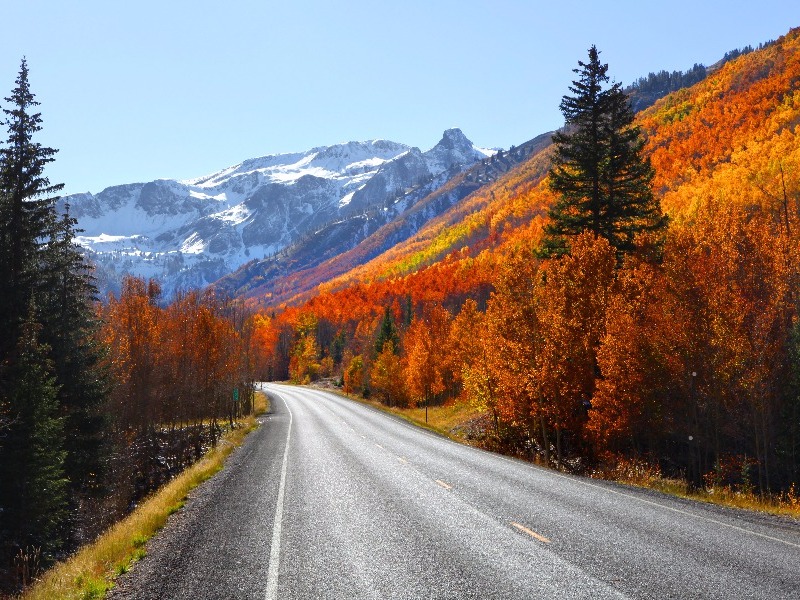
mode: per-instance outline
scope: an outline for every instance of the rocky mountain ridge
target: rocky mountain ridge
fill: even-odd
[[[128,273],[161,281],[166,298],[179,289],[202,288],[254,259],[271,256],[328,225],[366,211],[400,204],[404,209],[419,196],[419,190],[435,188],[478,161],[492,155],[493,151],[475,147],[458,128],[445,131],[440,142],[428,151],[385,140],[354,142],[315,148],[305,152],[273,155],[251,159],[209,175],[189,180],[160,180],[109,187],[98,194],[74,194],[61,199],[62,206],[68,204],[82,232],[78,240],[96,266],[100,293],[117,292],[123,276]]]

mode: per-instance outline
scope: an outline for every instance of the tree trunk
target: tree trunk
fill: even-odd
[[[543,445],[545,457],[545,462],[549,467],[550,461],[550,451],[546,425],[543,417],[540,417],[540,422],[542,433]]]

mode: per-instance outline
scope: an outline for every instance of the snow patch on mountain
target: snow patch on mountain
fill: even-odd
[[[77,240],[96,264],[101,292],[118,291],[124,274],[158,278],[167,296],[182,288],[205,286],[252,259],[274,254],[301,238],[344,216],[395,202],[410,190],[427,185],[451,171],[455,174],[494,152],[475,147],[459,129],[448,129],[436,146],[426,152],[388,140],[351,142],[299,152],[254,158],[211,174],[189,180],[160,180],[109,187],[98,194],[77,194],[63,198],[83,232]]]

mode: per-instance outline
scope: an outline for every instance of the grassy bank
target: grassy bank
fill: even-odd
[[[83,599],[102,598],[112,586],[115,578],[128,570],[133,563],[145,555],[145,543],[164,526],[168,517],[182,507],[189,492],[221,470],[227,457],[257,425],[254,417],[248,417],[240,422],[238,427],[226,433],[214,449],[155,493],[127,517],[110,528],[93,543],[84,547],[69,559],[54,566],[23,594],[22,600]],[[258,392],[255,406],[257,414],[268,410],[268,400],[264,394]]]
[[[482,414],[467,404],[458,402],[442,406],[430,406],[427,411],[427,418],[425,407],[404,408],[390,407],[374,400],[370,400],[351,394],[346,394],[338,389],[325,388],[325,389],[380,410],[397,416],[411,423],[462,443],[473,445],[478,445],[469,433],[474,431],[474,422],[482,418]]]
[[[643,462],[631,461],[621,461],[612,470],[596,474],[601,478],[631,485],[659,491],[682,498],[736,508],[787,516],[800,519],[800,496],[793,486],[788,492],[778,495],[762,496],[752,491],[736,489],[730,486],[721,485],[705,489],[692,488],[687,481],[663,476],[658,468]]]

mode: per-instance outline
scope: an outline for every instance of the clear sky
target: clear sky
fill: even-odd
[[[0,97],[9,96],[23,55],[28,59],[32,89],[40,103],[45,126],[38,141],[61,150],[47,172],[52,182],[65,182],[66,192],[99,191],[110,185],[165,178],[189,178],[210,173],[249,158],[347,141],[383,138],[427,149],[433,146],[446,128],[459,127],[478,146],[508,148],[564,123],[557,107],[589,45],[596,44],[612,78],[626,85],[651,71],[688,69],[696,62],[711,65],[728,50],[777,38],[800,24],[798,0],[587,1],[459,0],[332,1],[312,0],[134,0],[3,0],[0,4]]]

